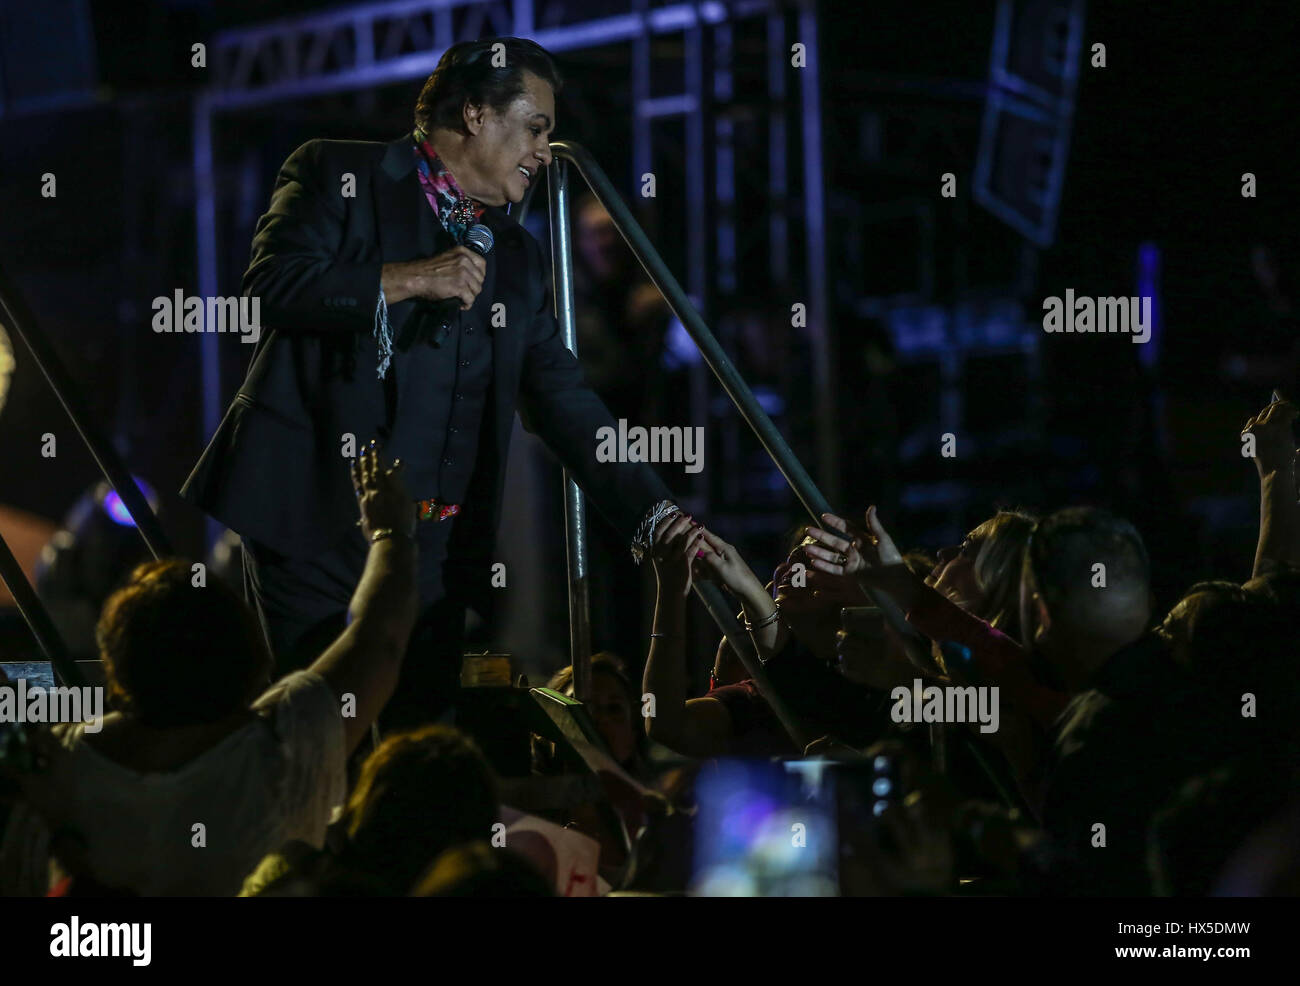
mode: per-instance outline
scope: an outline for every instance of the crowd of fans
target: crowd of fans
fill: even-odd
[[[1040,516],[1001,510],[934,558],[901,551],[873,507],[861,522],[829,514],[801,532],[766,585],[726,541],[681,511],[651,553],[659,591],[640,686],[615,654],[597,655],[586,707],[602,759],[595,793],[531,810],[600,844],[600,875],[611,892],[684,892],[692,887],[698,788],[723,757],[827,758],[837,767],[887,762],[898,790],[868,818],[843,813],[836,848],[838,891],[845,894],[1268,895],[1300,891],[1296,770],[1300,762],[1300,676],[1294,639],[1300,608],[1300,513],[1292,403],[1274,401],[1242,429],[1260,479],[1260,530],[1253,570],[1245,581],[1196,582],[1166,614],[1155,610],[1146,545],[1132,523],[1101,509],[1073,506]],[[502,836],[508,778],[498,777],[475,741],[451,724],[432,724],[375,739],[377,717],[394,690],[417,612],[414,543],[394,536],[373,543],[343,631],[307,669],[271,682],[272,657],[245,601],[218,583],[196,587],[182,559],[141,564],[104,607],[96,633],[112,710],[95,732],[80,724],[24,727],[28,760],[0,759],[0,893],[39,895],[545,895],[567,892],[561,880]],[[707,693],[695,694],[692,670],[709,657],[688,651],[687,600],[697,579],[717,582],[735,599],[747,639],[718,643]],[[370,450],[354,471],[363,531],[409,528],[413,509],[399,475]],[[917,722],[897,712],[926,688],[997,691],[996,729],[973,722]],[[575,772],[553,740],[532,736],[533,780]],[[569,667],[548,683],[563,701],[575,694]]]

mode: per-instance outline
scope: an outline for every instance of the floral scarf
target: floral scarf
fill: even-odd
[[[467,196],[438,156],[427,135],[418,127],[413,134],[419,180],[427,199],[443,226],[453,237],[457,244],[463,244],[468,229],[479,220],[485,209],[482,203]]]

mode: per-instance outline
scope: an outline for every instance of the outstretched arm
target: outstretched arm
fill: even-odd
[[[400,462],[387,471],[380,466],[378,452],[372,447],[353,465],[353,480],[359,496],[363,533],[371,544],[365,568],[349,607],[350,623],[309,669],[324,678],[342,703],[347,694],[355,698],[355,715],[343,718],[347,751],[356,748],[393,693],[418,609],[414,504],[399,478]],[[277,697],[277,689],[263,695],[255,708],[271,707]]]
[[[699,560],[702,574],[724,586],[742,605],[741,619],[746,626],[761,661],[765,662],[780,651],[789,638],[788,630],[780,618],[780,614],[772,595],[756,577],[737,549],[703,527],[704,546],[708,549]]]
[[[1248,421],[1241,434],[1253,437],[1255,463],[1260,479],[1260,517],[1259,534],[1252,577],[1264,575],[1282,565],[1300,565],[1300,502],[1297,498],[1296,479],[1296,451],[1294,447],[1292,425],[1297,416],[1297,408],[1288,401],[1276,401]]]
[[[813,529],[809,532],[819,543],[807,548],[813,565],[820,571],[855,576],[863,586],[884,591],[898,602],[909,622],[933,641],[952,641],[969,649],[975,671],[1001,686],[1046,730],[1068,702],[1068,695],[1041,686],[1030,671],[1028,658],[1020,644],[978,617],[956,605],[909,570],[873,508],[866,513],[867,531],[852,530],[844,519],[829,514],[824,518],[832,531]]]
[[[730,715],[723,703],[711,698],[689,699],[685,647],[685,603],[690,591],[698,552],[712,553],[704,538],[704,529],[687,516],[680,515],[671,521],[652,553],[658,584],[653,634],[643,678],[643,691],[654,696],[654,716],[645,717],[645,728],[650,738],[688,756],[714,756],[726,751],[732,732]]]

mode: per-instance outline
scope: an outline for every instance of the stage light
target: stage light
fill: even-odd
[[[135,527],[135,523],[130,513],[116,491],[110,487],[103,496],[102,505],[109,517],[118,525]],[[143,481],[138,478],[133,477],[142,494],[152,507],[156,507],[156,497],[154,491]]]

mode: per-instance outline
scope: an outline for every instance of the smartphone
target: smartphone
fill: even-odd
[[[697,809],[694,844],[694,866],[689,891],[693,896],[837,896],[839,892],[838,864],[840,836],[836,798],[840,764],[823,761],[771,761],[722,758],[700,773],[695,786]]]
[[[868,847],[872,842],[888,853],[896,853],[898,849],[890,830],[879,822],[881,815],[902,803],[905,796],[898,757],[888,753],[879,753],[854,763],[840,764],[836,775],[837,787],[837,823],[841,838],[841,851],[850,856],[862,851],[872,851]]]
[[[901,782],[899,766],[896,757],[884,754],[878,754],[872,758],[872,769],[871,792],[873,797],[872,804],[872,815],[877,817],[889,808],[899,803],[901,799]]]
[[[858,606],[841,608],[841,629],[847,633],[859,635],[872,640],[883,639],[885,621],[881,610],[874,606]]]

